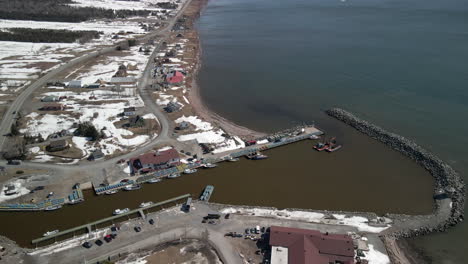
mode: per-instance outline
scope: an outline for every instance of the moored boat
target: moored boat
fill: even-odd
[[[48,206],[43,210],[46,211],[52,211],[57,210],[63,207],[61,206],[63,205],[59,204],[57,205]]]
[[[207,185],[204,190],[201,196],[200,195],[200,200],[203,201],[209,201],[210,198],[214,190],[214,186],[210,185]]]
[[[153,202],[149,201],[151,202],[143,202],[138,206],[141,208],[143,208],[153,205]]]
[[[342,148],[342,145],[333,145],[331,146],[327,149],[325,150],[328,152],[333,152],[338,150]]]
[[[319,139],[319,136],[315,135],[312,135],[308,138],[312,140]]]
[[[56,234],[60,231],[58,230],[54,230],[52,231],[48,231],[43,234],[44,238],[45,237]]]
[[[231,157],[227,159],[227,161],[232,162],[240,161],[239,160],[239,158],[238,158]]]
[[[109,195],[115,194],[119,191],[116,189],[112,190],[109,190],[104,193],[104,194]]]
[[[258,160],[267,159],[268,157],[269,156],[259,153],[261,152],[257,152],[255,153],[250,154],[246,157],[249,159],[254,160]]]
[[[184,170],[184,173],[187,174],[191,174],[197,172],[197,169],[190,169],[188,168]]]
[[[137,184],[130,184],[132,185],[128,185],[124,187],[124,190],[127,191],[137,190],[141,188],[141,185]]]
[[[167,178],[171,178],[170,179],[179,177],[182,176],[178,173],[175,173],[168,175]]]
[[[113,213],[113,215],[118,215],[126,213],[130,211],[130,210],[129,208],[125,208],[123,209],[115,209]]]
[[[329,144],[327,143],[320,142],[316,144],[313,148],[318,151],[322,151],[327,149],[329,148]]]
[[[204,168],[214,168],[218,166],[215,164],[210,163],[206,163],[202,165]]]
[[[162,181],[162,179],[158,178],[153,178],[149,180],[148,179],[147,183],[157,183]]]
[[[84,202],[84,199],[83,198],[79,198],[81,199],[77,199],[71,200],[67,203],[71,205],[76,204],[83,202]]]

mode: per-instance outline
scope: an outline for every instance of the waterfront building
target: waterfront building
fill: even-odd
[[[322,233],[318,231],[304,229],[273,226],[270,229],[271,264],[306,264],[310,263],[319,264],[339,263],[346,264],[353,264],[355,255],[353,241],[350,236],[342,234],[336,234]]]
[[[139,173],[146,173],[158,170],[165,169],[175,166],[180,165],[180,157],[178,152],[174,149],[170,149],[165,151],[152,152],[141,155],[135,158],[130,159],[129,164],[130,164],[131,172],[132,174]]]

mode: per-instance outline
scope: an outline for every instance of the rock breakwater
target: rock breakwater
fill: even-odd
[[[398,237],[409,237],[422,235],[436,231],[444,231],[448,228],[455,225],[463,220],[464,216],[465,196],[465,185],[461,177],[453,168],[430,152],[424,149],[412,141],[394,133],[389,132],[377,126],[359,118],[347,111],[339,108],[334,108],[326,111],[328,115],[339,120],[372,138],[407,156],[429,171],[435,180],[434,197],[439,197],[436,201],[433,213],[427,216],[422,216],[412,217],[401,215],[391,215],[391,218],[401,220],[397,228],[393,229],[393,236]],[[413,221],[407,221],[411,217]],[[446,201],[450,198],[450,202]]]

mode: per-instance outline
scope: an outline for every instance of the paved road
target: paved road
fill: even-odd
[[[157,137],[145,145],[139,147],[133,151],[111,159],[96,161],[92,163],[86,162],[73,165],[47,164],[39,164],[25,161],[23,165],[30,167],[53,169],[79,170],[84,168],[89,169],[94,169],[105,168],[114,165],[119,159],[126,159],[146,152],[152,149],[155,145],[163,143],[173,143],[169,135],[170,127],[170,122],[159,106],[154,102],[146,88],[152,70],[153,60],[161,46],[162,40],[167,38],[177,20],[183,13],[191,1],[187,0],[176,16],[172,18],[170,22],[165,26],[152,33],[141,38],[142,41],[158,36],[161,40],[155,48],[149,58],[148,63],[139,81],[138,90],[147,108],[151,112],[158,118],[161,128],[161,130]],[[0,124],[0,150],[3,150],[4,143],[11,138],[4,135],[10,132],[10,129],[15,119],[16,114],[21,108],[25,102],[35,90],[43,86],[56,75],[76,65],[87,61],[95,57],[115,50],[116,46],[99,50],[73,60],[53,70],[36,81],[28,87],[16,98],[7,111],[4,118]]]

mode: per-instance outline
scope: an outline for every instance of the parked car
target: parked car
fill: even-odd
[[[154,220],[153,219],[149,219],[149,223],[152,225],[154,225]]]
[[[104,243],[99,239],[95,241],[95,244],[99,246],[100,246]]]
[[[119,182],[123,183],[128,182],[130,180],[128,179],[124,179]]]
[[[8,160],[7,164],[10,165],[20,165],[21,163],[21,161],[19,160]]]
[[[112,236],[110,235],[106,235],[104,238],[104,240],[108,243],[112,241]]]
[[[120,229],[116,226],[112,226],[111,229],[112,232],[116,232]]]
[[[230,215],[229,213],[225,215],[225,219],[229,219]]]
[[[265,227],[262,227],[261,230],[262,233],[265,233],[266,229]]]
[[[245,231],[246,234],[249,234],[250,233],[250,229],[248,228],[246,228]]]
[[[91,243],[87,241],[88,242],[83,243],[82,246],[86,248],[91,248],[92,247],[92,243]]]
[[[141,231],[141,227],[137,226],[134,227],[135,232],[140,232]]]

